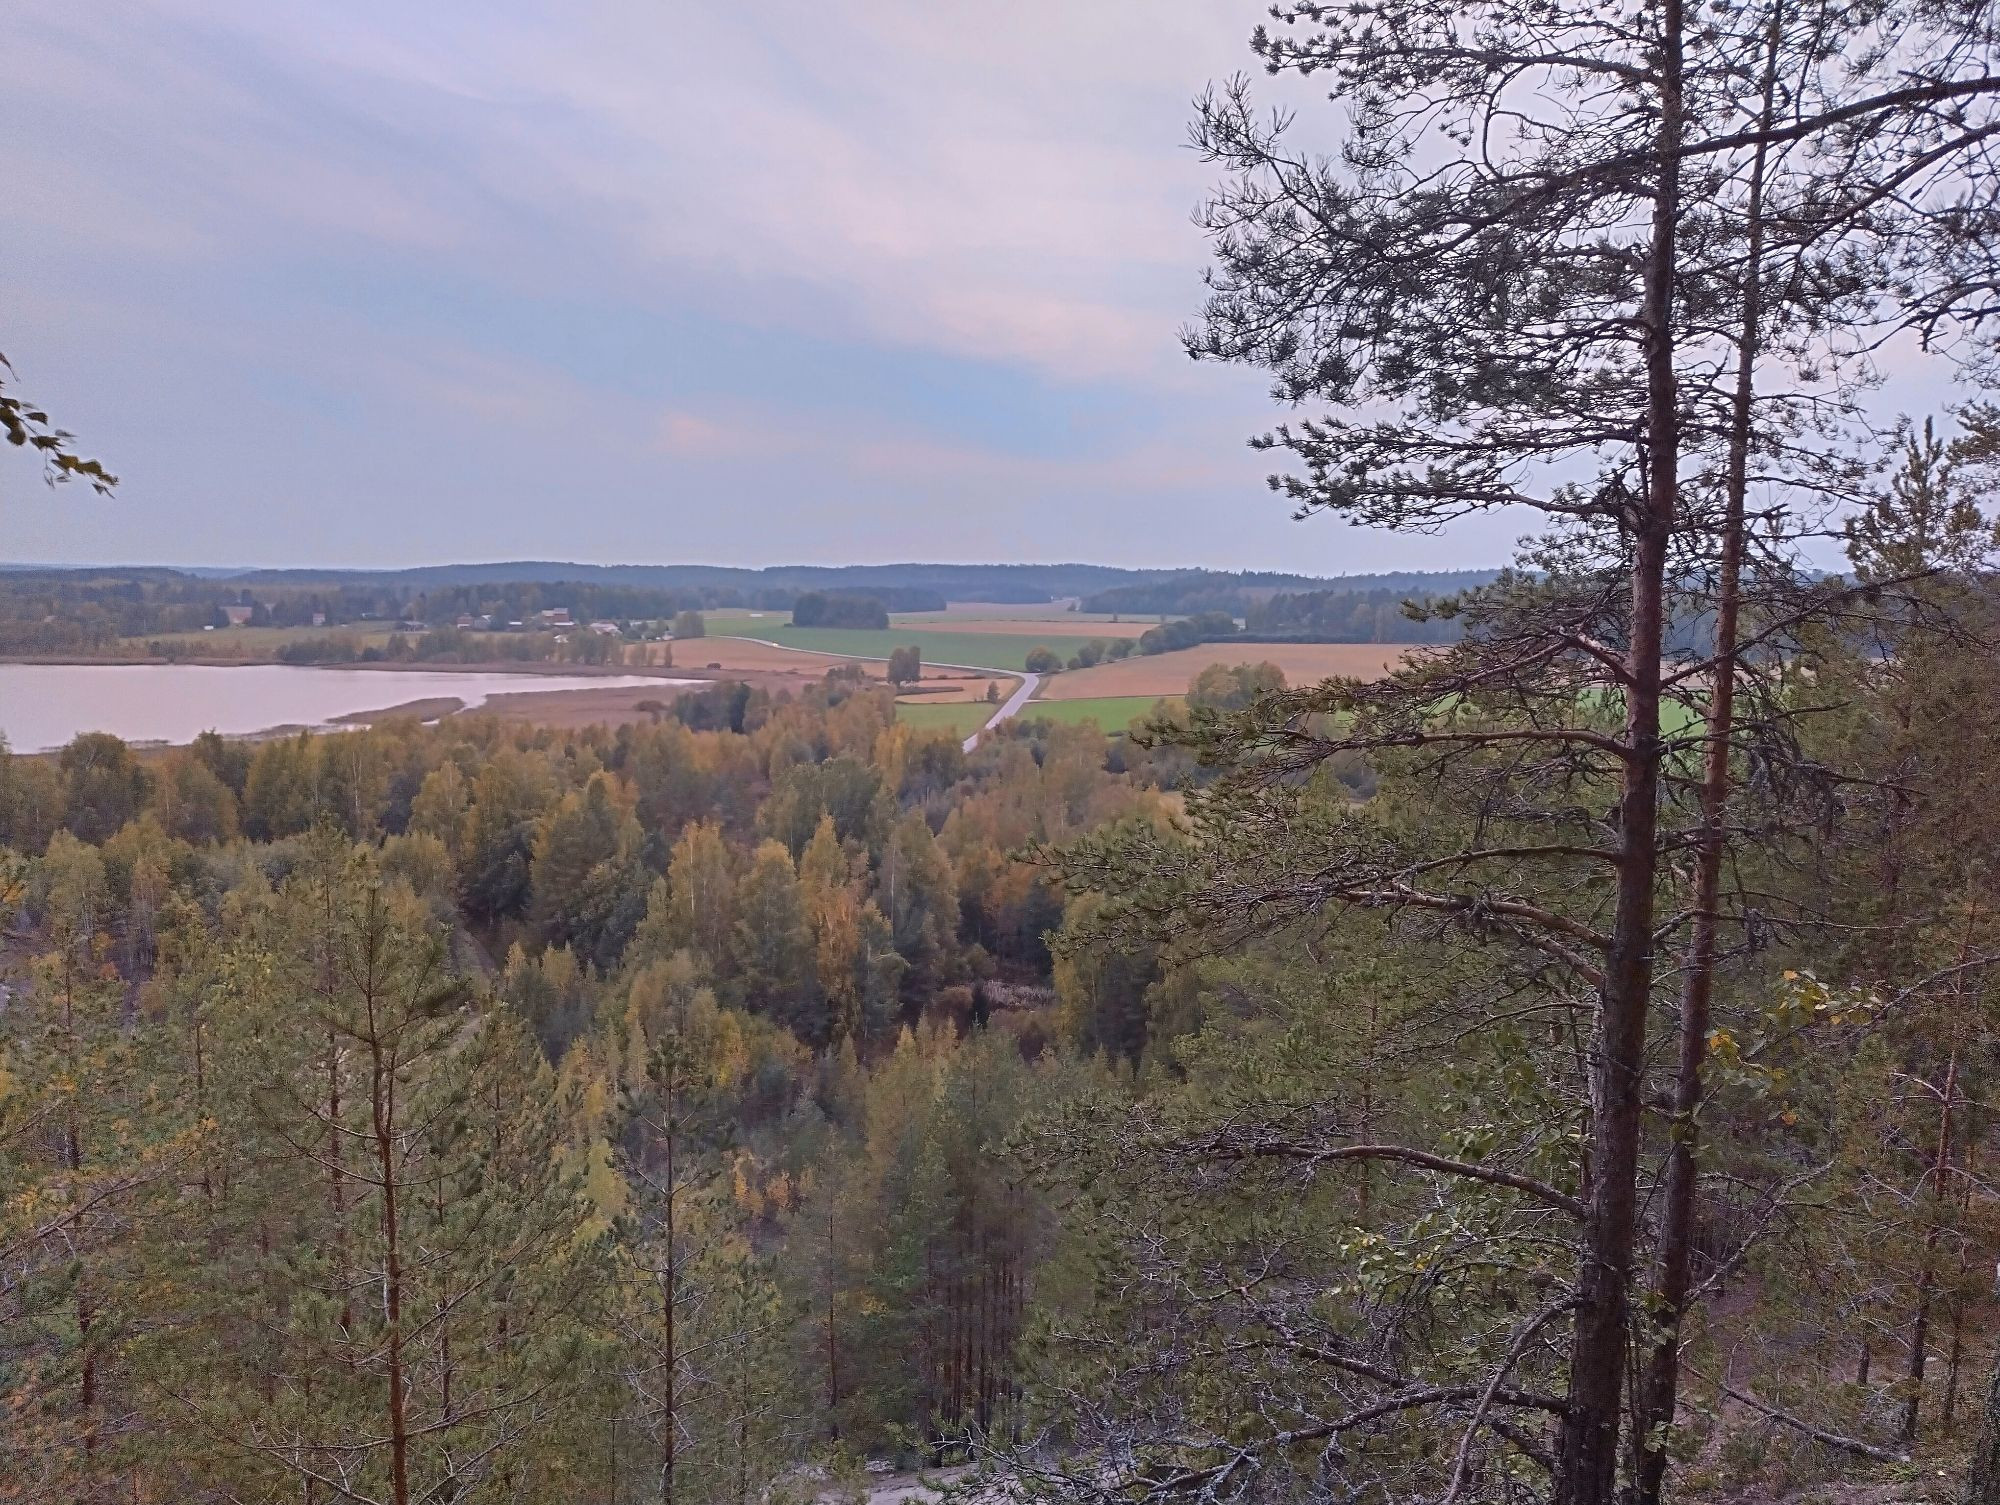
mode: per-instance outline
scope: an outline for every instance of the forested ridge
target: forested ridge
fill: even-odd
[[[1041,727],[964,756],[955,741],[895,726],[891,698],[836,677],[804,703],[745,697],[738,731],[692,731],[680,720],[576,736],[455,723],[243,744],[214,739],[147,759],[97,733],[50,757],[0,763],[9,914],[0,1162],[6,1188],[0,1354],[9,1421],[0,1485],[25,1498],[347,1498],[746,1499],[817,1457],[899,1456],[969,1426],[1004,1434],[1022,1408],[1013,1348],[1052,1238],[1046,1202],[1000,1149],[1026,1115],[1120,1069],[1071,1046],[1099,1028],[1085,995],[1055,1001],[1044,934],[1061,924],[1062,896],[1015,853],[1119,819],[1165,820],[1161,794],[1108,768],[1101,733]]]

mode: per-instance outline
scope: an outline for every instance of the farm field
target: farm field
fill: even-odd
[[[769,636],[771,629],[789,624],[790,615],[789,611],[769,611],[753,612],[742,608],[701,612],[706,628],[711,635],[724,630],[737,635]]]
[[[1003,701],[1018,688],[1020,682],[1018,676],[999,674],[988,675],[974,670],[948,670],[926,665],[922,685],[909,688],[904,697],[915,703],[939,703],[973,701],[986,702],[989,685],[997,685],[997,699],[992,703]],[[873,663],[866,668],[875,669]]]
[[[1070,610],[1077,598],[1062,598],[1055,601],[1027,604],[957,601],[948,603],[943,612],[925,611],[892,613],[892,621],[929,622],[946,623],[954,620],[999,619],[1080,624],[1110,623],[1120,614],[1127,620],[1137,620],[1150,624],[1166,618],[1150,613],[1093,613]]]
[[[1124,696],[1029,702],[1018,714],[1021,719],[1046,719],[1065,725],[1075,725],[1094,720],[1106,733],[1123,733],[1134,718],[1149,716],[1162,700],[1175,707],[1183,702],[1184,697],[1177,695],[1163,696]]]
[[[1085,639],[1130,637],[1135,638],[1159,624],[1156,619],[1125,617],[1122,621],[1067,613],[1042,617],[957,615],[950,613],[913,613],[891,616],[892,629],[914,629],[986,634],[1018,635],[1040,638],[1056,635],[1068,640],[1081,634]]]
[[[949,730],[962,736],[969,735],[985,724],[996,708],[981,702],[937,702],[929,703],[902,701],[897,704],[896,715],[898,721],[923,730]]]
[[[708,642],[722,636],[756,637],[787,647],[813,652],[886,659],[892,648],[917,645],[926,665],[950,663],[1016,671],[1024,670],[1027,653],[1042,645],[1066,658],[1088,641],[1087,637],[998,633],[955,632],[893,627],[886,630],[831,628],[800,628],[778,624],[775,615],[757,621],[718,615],[707,619]]]
[[[672,645],[674,665],[679,668],[703,669],[716,664],[722,671],[822,674],[836,665],[833,659],[817,655],[805,654],[793,649],[773,647],[751,639],[712,634],[705,638],[676,640]],[[865,675],[879,680],[884,674],[886,665],[863,662],[859,666]]]
[[[1411,649],[1403,645],[1358,644],[1240,643],[1222,642],[1156,655],[1133,657],[1083,670],[1062,673],[1045,681],[1040,692],[1043,700],[1057,702],[1135,696],[1183,695],[1193,677],[1210,664],[1251,664],[1268,661],[1277,664],[1291,685],[1311,684],[1335,676],[1377,679],[1396,666]]]

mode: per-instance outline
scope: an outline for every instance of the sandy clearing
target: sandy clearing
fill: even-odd
[[[1053,676],[1042,687],[1043,700],[1071,700],[1104,697],[1182,694],[1199,671],[1211,664],[1251,664],[1268,661],[1278,665],[1291,685],[1310,684],[1336,675],[1366,679],[1380,678],[1414,650],[1407,645],[1214,643],[1160,655],[1135,656],[1122,661]]]

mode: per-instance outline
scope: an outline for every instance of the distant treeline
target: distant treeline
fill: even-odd
[[[1263,628],[1251,621],[1249,631],[1319,632],[1336,630],[1330,627],[1308,627],[1297,619],[1308,615],[1328,619],[1356,614],[1354,607],[1333,607],[1334,600],[1388,602],[1398,610],[1403,599],[1437,597],[1493,582],[1499,572],[1492,570],[1387,573],[1326,579],[1255,572],[1187,571],[1159,579],[1124,585],[1089,594],[1082,602],[1083,610],[1094,613],[1183,616],[1218,611],[1244,619],[1287,598],[1303,603]],[[1332,639],[1340,641],[1410,641],[1407,637],[1365,637]]]
[[[1458,585],[1435,585],[1426,590],[1403,587],[1287,593],[1248,603],[1244,611],[1244,637],[1272,641],[1296,640],[1363,643],[1438,643],[1454,641],[1461,635],[1460,624],[1452,619],[1413,620],[1404,610],[1404,602],[1431,599],[1487,582],[1469,579]]]
[[[803,590],[874,595],[892,610],[935,609],[902,606],[905,592],[920,592],[932,600],[1033,604],[1186,574],[1177,570],[1137,570],[1090,564],[951,564],[905,563],[841,566],[782,565],[759,569],[701,565],[597,565],[535,561],[430,566],[398,571],[263,570],[231,576],[236,584],[328,587],[360,584],[386,586],[408,594],[449,586],[555,582],[736,595],[724,604],[756,605],[780,598],[786,606]],[[1278,581],[1304,586],[1326,583],[1299,577],[1270,577]]]
[[[566,610],[576,622],[663,620],[682,612],[738,608],[786,612],[810,597],[835,614],[828,625],[885,625],[887,611],[941,610],[945,596],[921,587],[888,585],[864,597],[771,586],[751,593],[715,584],[668,588],[603,582],[527,581],[453,584],[439,581],[420,589],[365,577],[315,584],[209,578],[165,569],[0,571],[0,654],[53,654],[103,651],[127,640],[227,627],[239,616],[245,625],[279,627],[412,623],[444,629],[468,617],[502,629],[513,623],[532,624],[540,611]]]
[[[1333,589],[1321,591],[1277,594],[1245,603],[1241,623],[1227,607],[1207,608],[1154,626],[1138,638],[1139,653],[1163,653],[1214,641],[1356,643],[1442,643],[1456,641],[1462,632],[1459,622],[1450,618],[1413,619],[1404,609],[1405,601],[1422,601],[1443,594],[1384,588],[1361,590]]]
[[[799,595],[791,606],[793,625],[803,627],[823,627],[886,629],[889,625],[888,611],[879,597],[832,592],[809,591]],[[942,609],[942,601],[939,608],[897,608],[902,609]]]
[[[882,627],[889,613],[941,610],[949,600],[1030,602],[1079,593],[1088,611],[1185,617],[1214,612],[1243,621],[1242,635],[1276,641],[1434,642],[1455,636],[1450,623],[1412,624],[1400,612],[1403,599],[1433,597],[1487,582],[1493,572],[1406,573],[1321,581],[1295,575],[1204,571],[1148,572],[1079,565],[1013,566],[894,565],[839,568],[789,567],[763,571],[687,566],[476,565],[391,572],[264,571],[224,576],[160,568],[0,569],[0,654],[55,654],[103,652],[127,640],[225,627],[244,617],[247,625],[280,627],[412,623],[443,629],[469,617],[502,630],[514,622],[532,626],[536,613],[564,609],[578,622],[664,620],[681,612],[738,609],[794,612],[801,625]],[[581,578],[526,578],[542,571],[571,571]]]

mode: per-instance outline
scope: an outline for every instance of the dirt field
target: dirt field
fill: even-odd
[[[829,668],[850,661],[827,655],[768,645],[751,639],[715,636],[677,641],[672,645],[674,665],[670,672],[710,670],[711,664],[735,678],[750,673],[773,673],[822,677]],[[863,662],[860,667],[869,678],[882,679],[887,665]]]
[[[984,676],[974,673],[932,669],[927,666],[922,680],[899,695],[899,700],[905,703],[960,703],[986,700],[989,685],[998,685],[997,698],[1003,702],[1018,686],[1019,680],[1010,676]]]
[[[1044,682],[1038,699],[1060,701],[1108,697],[1173,695],[1185,693],[1191,680],[1207,665],[1273,662],[1283,670],[1289,685],[1309,684],[1335,675],[1378,679],[1412,650],[1402,645],[1216,643],[1153,656],[1135,656],[1122,661],[1058,675]]]
[[[712,637],[675,643],[675,672],[690,670],[713,677],[752,678],[752,683],[765,683],[759,676],[773,675],[817,680],[833,667],[856,664],[870,680],[885,680],[887,663],[769,645],[752,640]],[[971,671],[956,671],[925,664],[919,692],[908,697],[927,703],[984,701],[989,683],[997,681],[1003,700],[1019,682],[1008,675],[987,676]]]

